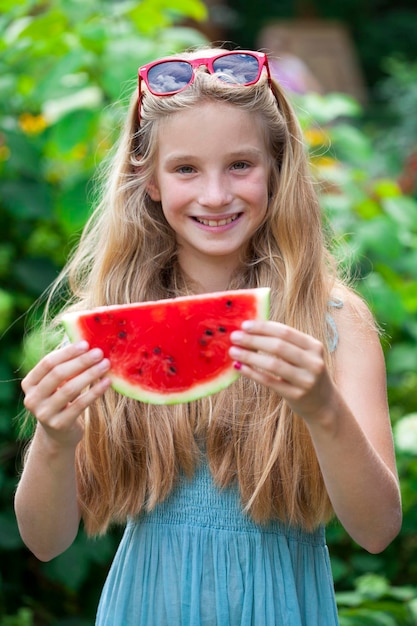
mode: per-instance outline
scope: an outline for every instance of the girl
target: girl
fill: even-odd
[[[355,541],[373,554],[384,549],[400,530],[401,508],[386,395],[385,370],[379,339],[368,308],[336,276],[324,244],[319,207],[308,172],[308,164],[297,120],[280,86],[270,79],[267,56],[258,52],[206,49],[154,62],[139,69],[139,96],[135,95],[101,201],[56,289],[67,279],[72,293],[71,307],[85,308],[236,288],[270,286],[273,294],[270,322],[247,321],[233,334],[230,354],[242,374],[234,385],[214,396],[185,405],[153,407],[122,397],[109,388],[107,359],[84,343],[66,345],[46,356],[24,379],[25,405],[38,421],[15,498],[16,513],[23,540],[39,559],[48,561],[68,548],[76,536],[81,518],[88,535],[104,534],[111,523],[126,523],[126,529],[103,590],[96,625],[175,626],[334,626],[338,623],[323,525],[335,514]]]

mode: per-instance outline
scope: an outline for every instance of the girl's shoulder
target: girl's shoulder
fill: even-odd
[[[349,338],[349,345],[352,341],[357,342],[363,345],[363,342],[375,341],[379,341],[380,330],[371,309],[362,296],[349,287],[341,285],[336,287],[332,292],[329,302],[329,314],[337,331],[338,341],[343,338]]]
[[[329,300],[329,307],[334,314],[342,319],[350,320],[355,323],[361,322],[365,324],[370,324],[374,329],[376,326],[375,320],[370,308],[365,299],[352,288],[345,285],[338,285],[332,289]]]

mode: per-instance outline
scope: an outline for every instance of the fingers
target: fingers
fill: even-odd
[[[58,420],[74,419],[109,386],[110,381],[103,377],[110,368],[109,359],[104,359],[102,351],[97,349],[90,350],[87,342],[81,342],[77,344],[71,344],[49,354],[41,360],[22,382],[22,388],[25,394],[24,406],[40,421],[51,425]]]
[[[274,322],[251,322],[243,323],[241,331],[235,331],[231,336],[232,344],[229,354],[238,363],[237,368],[245,375],[260,383],[271,387],[289,399],[299,398],[313,388],[325,369],[323,345],[319,341],[308,335],[286,325]]]
[[[319,367],[323,359],[323,348],[321,343],[312,337],[285,325],[273,322],[251,322],[242,324],[243,330],[232,333],[231,338],[233,345],[229,354],[238,360],[242,357],[255,367],[261,367],[278,373],[275,367],[290,373],[298,369]]]

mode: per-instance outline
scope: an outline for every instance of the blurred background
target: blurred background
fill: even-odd
[[[328,527],[328,539],[336,587],[341,626],[417,626],[417,8],[415,0],[347,0],[311,0],[152,0],[132,1],[98,0],[2,0],[0,11],[0,589],[0,626],[92,626],[99,594],[121,533],[118,528],[101,540],[87,540],[81,531],[71,550],[49,563],[40,563],[25,549],[18,535],[12,504],[26,434],[19,435],[19,416],[22,412],[20,380],[40,357],[42,349],[35,323],[42,311],[41,295],[57,274],[81,232],[94,199],[94,174],[115,140],[130,92],[135,88],[137,67],[159,56],[210,41],[229,41],[230,47],[259,48],[271,53],[273,74],[285,85],[302,123],[323,210],[323,219],[334,231],[334,251],[371,306],[380,325],[388,372],[389,397],[404,504],[404,524],[401,534],[383,554],[370,555],[353,543],[336,521]]]

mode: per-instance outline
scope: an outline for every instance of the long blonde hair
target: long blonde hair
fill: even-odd
[[[140,129],[137,120],[137,95],[132,97],[126,123],[114,156],[105,171],[101,200],[89,221],[78,246],[54,289],[66,281],[72,296],[68,306],[80,309],[176,296],[193,292],[193,286],[179,270],[175,235],[165,219],[159,202],[154,202],[146,192],[154,168],[159,120],[205,101],[223,102],[246,110],[261,122],[271,159],[270,200],[266,219],[254,236],[247,256],[229,284],[229,289],[271,286],[271,319],[284,322],[321,340],[331,369],[327,319],[328,302],[335,278],[323,236],[322,217],[310,174],[302,134],[295,114],[280,86],[261,79],[258,84],[247,87],[226,84],[204,72],[197,72],[194,84],[175,96],[156,97],[147,92],[143,97]],[[79,499],[86,531],[90,534],[104,533],[111,522],[124,522],[128,517],[153,508],[171,492],[181,471],[189,477],[205,454],[215,481],[221,488],[237,483],[243,506],[257,523],[277,518],[310,530],[331,518],[331,507],[308,431],[304,423],[277,394],[242,377],[227,390],[195,402],[173,406],[150,406],[122,396],[111,389],[85,413],[85,436],[77,449]]]

